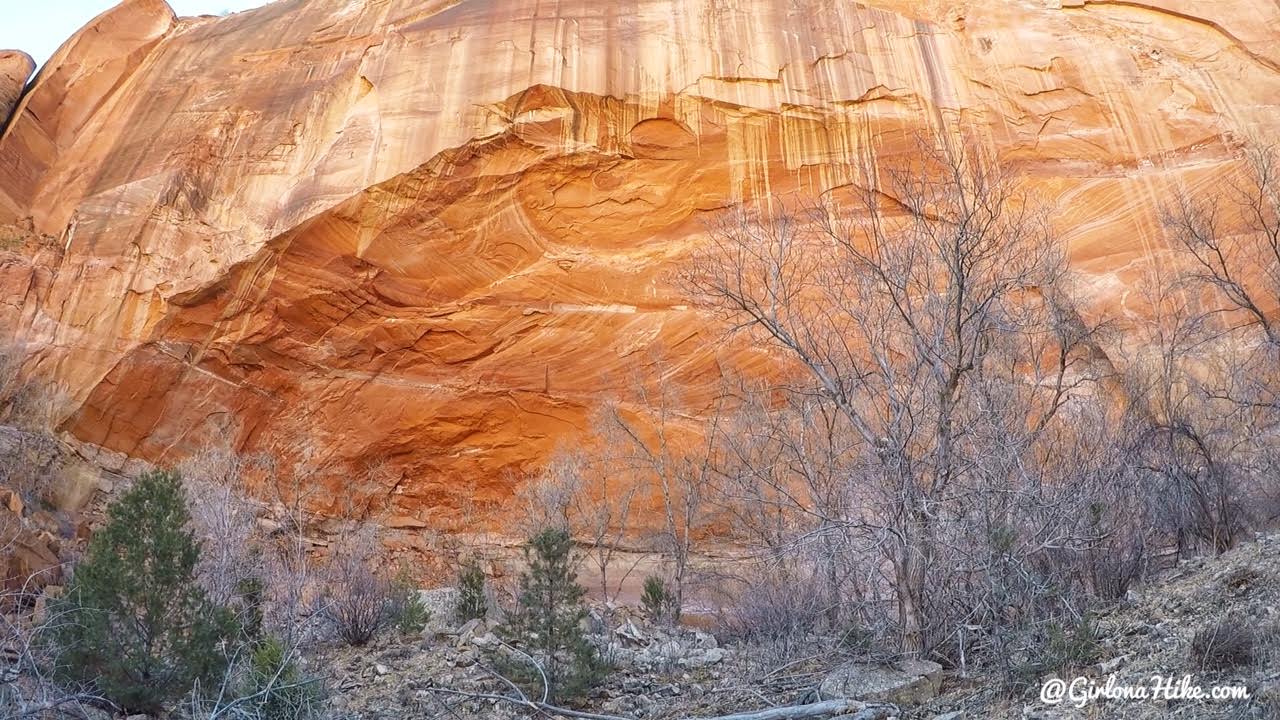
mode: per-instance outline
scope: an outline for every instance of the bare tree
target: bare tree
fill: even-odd
[[[1166,229],[1175,248],[1181,251],[1188,262],[1184,275],[1207,294],[1205,313],[1217,320],[1221,330],[1228,333],[1246,331],[1271,354],[1280,350],[1280,323],[1274,316],[1274,309],[1280,305],[1280,152],[1274,147],[1251,142],[1244,149],[1241,176],[1225,183],[1223,190],[1202,195],[1177,192],[1163,214]]]
[[[1274,312],[1280,305],[1280,150],[1252,141],[1243,147],[1240,173],[1206,193],[1176,192],[1164,213],[1165,229],[1176,252],[1177,297],[1161,297],[1167,315],[1179,317],[1184,337],[1168,343],[1156,385],[1161,389],[1155,411],[1165,452],[1161,473],[1178,491],[1184,530],[1219,551],[1232,546],[1251,520],[1244,508],[1253,507],[1264,517],[1280,516],[1280,504],[1265,477],[1272,474],[1280,422],[1280,324]]]
[[[806,372],[812,382],[795,390],[828,403],[838,416],[843,472],[859,505],[836,515],[845,526],[858,528],[862,547],[878,551],[887,562],[904,651],[921,653],[947,633],[931,616],[930,593],[941,580],[946,526],[963,510],[958,501],[975,483],[971,420],[982,412],[983,387],[1017,388],[1019,411],[1034,442],[1084,381],[1075,368],[1088,334],[1065,302],[1065,264],[1037,200],[1019,191],[998,166],[971,152],[922,144],[919,161],[896,168],[865,168],[863,184],[797,214],[778,205],[770,212],[739,209],[711,228],[712,245],[689,276],[690,285],[738,326],[759,335]]]
[[[607,428],[596,435],[597,445],[589,452],[583,449],[561,449],[556,452],[541,473],[518,490],[525,535],[530,537],[545,528],[565,528],[584,550],[578,557],[579,562],[590,563],[597,576],[601,599],[608,603],[617,596],[638,560],[633,560],[629,568],[623,568],[620,574],[612,574],[632,530],[632,512],[640,488],[632,474],[620,472],[616,461],[619,448],[610,441]]]
[[[282,640],[286,648],[303,647],[320,637],[327,626],[321,577],[311,556],[320,543],[314,536],[314,515],[309,509],[310,499],[318,489],[309,481],[314,466],[315,446],[311,438],[302,438],[286,452],[279,449],[265,456],[262,467],[268,489],[274,496],[272,504],[279,527],[267,533],[261,542],[264,549],[259,568],[264,578],[264,627]],[[295,457],[289,472],[281,472],[276,465],[276,457]]]
[[[575,464],[585,464],[585,474],[590,480],[585,490],[574,497],[573,513],[576,520],[573,531],[581,544],[587,546],[581,558],[591,564],[599,581],[600,597],[607,605],[616,599],[643,556],[636,552],[629,562],[624,562],[623,556],[633,531],[633,509],[641,488],[630,475],[615,473],[610,466],[612,457],[607,450],[593,460],[588,460],[579,453]]]
[[[245,583],[256,578],[262,550],[257,534],[256,509],[245,491],[243,476],[249,463],[228,444],[204,446],[184,461],[179,467],[186,490],[192,525],[201,546],[201,557],[196,571],[198,579],[212,602],[225,607],[235,606]]]
[[[543,529],[552,528],[572,530],[574,509],[581,501],[577,498],[586,492],[584,473],[585,458],[575,453],[561,451],[554,454],[542,471],[519,487],[516,492],[517,510],[522,533],[526,537],[530,537]]]
[[[672,604],[678,613],[684,606],[692,579],[696,546],[709,527],[713,511],[712,490],[716,475],[720,423],[723,417],[723,398],[716,398],[703,420],[696,421],[679,410],[679,388],[660,371],[657,381],[647,386],[641,382],[636,388],[637,402],[629,405],[615,404],[606,407],[601,432],[615,452],[617,474],[633,476],[644,494],[657,500],[660,514],[657,549],[669,565]]]

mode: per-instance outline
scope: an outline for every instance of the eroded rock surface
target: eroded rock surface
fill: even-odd
[[[830,672],[820,684],[819,693],[823,698],[846,698],[893,703],[900,706],[909,707],[925,703],[938,695],[943,677],[943,667],[933,661],[908,659],[891,666],[883,666],[854,662],[844,664]]]
[[[32,58],[24,52],[13,50],[0,50],[0,127],[4,126],[17,103],[21,95],[27,81],[35,70],[35,64]]]
[[[69,398],[62,426],[80,439],[148,461],[173,462],[210,437],[225,437],[246,452],[271,451],[285,468],[305,458],[319,498],[337,506],[358,490],[392,502],[392,514],[414,523],[464,500],[495,501],[558,445],[582,433],[601,398],[622,395],[636,374],[668,375],[692,419],[704,408],[723,369],[749,374],[775,372],[762,351],[716,341],[719,333],[669,278],[703,240],[703,219],[734,203],[776,194],[808,194],[863,180],[868,165],[913,152],[915,133],[949,132],[963,121],[1032,188],[1058,202],[1057,228],[1096,302],[1122,311],[1144,260],[1163,249],[1158,207],[1173,189],[1208,187],[1235,172],[1241,138],[1273,135],[1280,122],[1280,7],[1264,0],[1182,0],[965,3],[821,0],[493,0],[284,0],[225,18],[176,18],[162,0],[127,0],[80,31],[52,58],[0,139],[0,223],[27,234],[0,257],[4,333],[35,353],[27,368],[57,383]]]

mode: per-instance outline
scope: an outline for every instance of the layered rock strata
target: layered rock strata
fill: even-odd
[[[313,469],[307,479],[331,507],[358,490],[386,499],[399,517],[425,521],[438,509],[502,499],[514,478],[535,469],[557,445],[581,436],[602,399],[634,400],[627,390],[638,376],[683,388],[681,415],[695,426],[722,375],[775,373],[767,352],[719,340],[720,327],[691,304],[673,277],[705,239],[704,220],[734,203],[812,195],[864,180],[870,167],[912,153],[917,134],[948,136],[961,127],[1057,207],[1053,220],[1092,301],[1124,314],[1135,282],[1165,245],[1157,212],[1170,191],[1210,187],[1236,171],[1241,140],[1274,134],[1280,123],[1280,6],[1264,0],[1192,0],[935,2],[819,0],[284,0],[227,17],[177,18],[162,0],[126,0],[72,37],[45,66],[0,136],[0,221],[7,239],[0,263],[0,321],[7,341],[31,353],[25,369],[65,392],[62,429],[111,451],[158,462],[176,461],[211,437]],[[8,61],[0,61],[0,107],[12,94]]]

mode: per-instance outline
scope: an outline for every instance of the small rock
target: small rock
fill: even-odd
[[[1126,655],[1122,655],[1098,663],[1094,666],[1099,674],[1109,674],[1114,672],[1123,664],[1127,657]]]
[[[605,653],[611,665],[620,669],[628,669],[635,666],[637,653],[636,651],[616,644],[611,644]]]
[[[487,650],[497,648],[501,643],[495,634],[491,632],[487,632],[484,634],[473,638],[471,644],[482,650]]]
[[[627,619],[625,623],[614,631],[617,636],[635,643],[643,643],[646,639],[644,633],[633,623],[631,619]]]
[[[375,673],[379,676],[384,676],[389,673],[389,669],[384,665],[379,663],[374,665]]]
[[[675,640],[669,640],[660,644],[653,648],[654,654],[661,658],[671,660],[677,660],[683,657],[688,651],[682,644]]]
[[[693,669],[706,667],[720,662],[724,659],[725,651],[719,648],[714,648],[706,650],[702,650],[688,654],[679,660],[679,664],[684,667]]]
[[[714,636],[708,633],[697,631],[694,633],[695,643],[695,647],[706,650],[719,648],[718,642]]]

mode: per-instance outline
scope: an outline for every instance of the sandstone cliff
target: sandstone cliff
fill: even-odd
[[[17,103],[28,80],[35,69],[35,64],[30,56],[20,51],[8,50],[0,50],[0,129],[4,126]]]
[[[1170,189],[1211,185],[1232,171],[1241,138],[1272,135],[1280,125],[1280,7],[1266,0],[998,0],[991,2],[872,0],[288,0],[224,18],[176,18],[163,0],[126,0],[71,38],[46,66],[0,137],[0,221],[9,240],[0,262],[0,321],[7,339],[33,352],[27,371],[50,379],[68,394],[63,429],[107,449],[155,461],[173,461],[214,435],[245,449],[289,455],[306,446],[334,505],[359,467],[381,463],[373,488],[409,516],[423,517],[457,497],[501,498],[509,471],[525,472],[585,427],[594,405],[645,372],[710,391],[722,370],[769,372],[769,357],[750,348],[727,346],[668,278],[702,239],[702,218],[733,203],[778,194],[819,192],[861,179],[860,158],[910,153],[913,134],[968,127],[1032,187],[1058,201],[1057,229],[1098,303],[1121,311],[1142,263],[1164,247],[1157,209]],[[685,409],[696,416],[707,393],[691,393]]]

